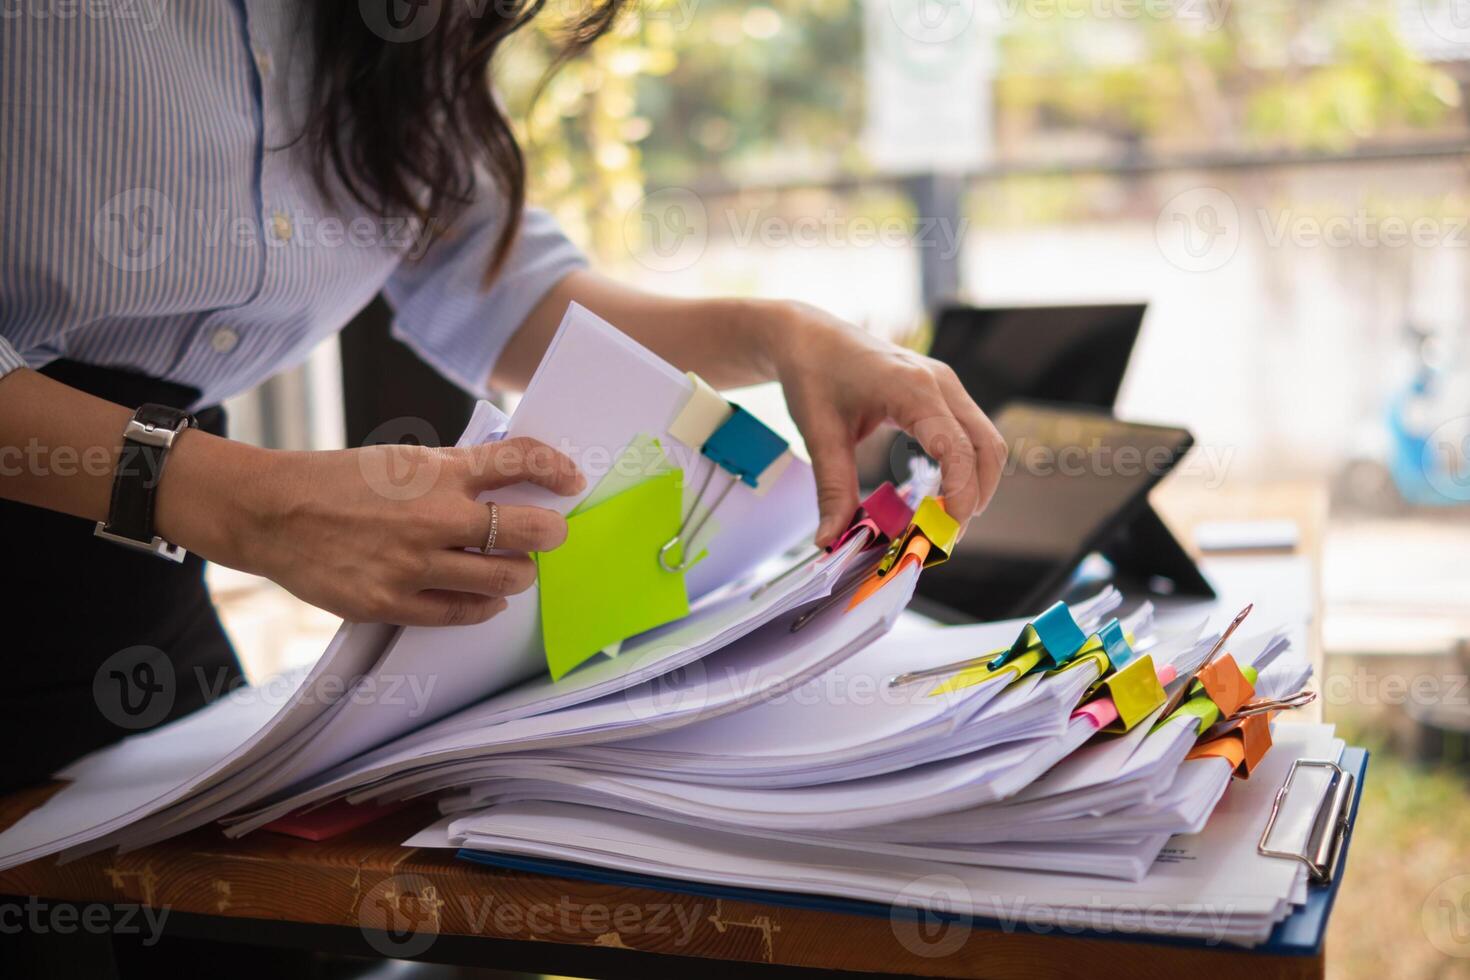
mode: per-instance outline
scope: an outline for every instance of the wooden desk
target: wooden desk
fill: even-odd
[[[396,844],[432,820],[432,810],[417,807],[322,844],[265,833],[230,842],[211,828],[129,854],[99,854],[60,866],[45,859],[0,874],[1,907],[36,898],[49,905],[142,905],[168,911],[161,932],[168,937],[401,958],[585,977],[711,976],[716,977],[808,975],[815,971],[936,977],[1037,978],[1171,978],[1190,975],[1249,980],[1306,980],[1324,975],[1320,957],[1286,957],[1029,931],[1023,926],[1009,932],[950,925],[928,930],[911,921],[685,896],[641,888],[587,883],[475,866],[456,860],[449,850],[413,850]],[[0,799],[0,824],[7,825],[47,795],[41,791]]]
[[[444,850],[411,850],[397,844],[432,820],[432,811],[419,807],[318,845],[265,832],[231,842],[211,828],[126,855],[100,854],[61,866],[43,860],[0,874],[0,895],[35,897],[54,903],[138,903],[169,911],[165,934],[238,942],[592,977],[802,975],[823,971],[945,977],[1030,978],[1050,977],[1123,978],[1321,978],[1323,957],[1292,957],[1031,932],[938,927],[927,932],[907,921],[684,896],[641,888],[592,884],[468,865]],[[1195,496],[1181,490],[1158,502],[1165,517],[1186,527],[1195,515],[1236,516],[1219,504],[1231,494]],[[1310,516],[1311,493],[1282,493],[1275,508],[1243,505],[1239,516]],[[48,790],[0,798],[0,826],[6,826],[47,797]],[[1318,526],[1303,519],[1303,542],[1315,548]]]

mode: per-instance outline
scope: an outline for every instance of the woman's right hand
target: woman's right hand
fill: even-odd
[[[350,620],[439,627],[482,622],[506,608],[506,598],[531,586],[537,572],[528,552],[555,549],[567,536],[564,517],[541,507],[499,505],[496,554],[478,554],[490,527],[489,506],[475,501],[480,493],[527,481],[566,496],[581,492],[586,481],[569,458],[541,442],[520,438],[466,448],[381,445],[340,451],[288,452],[262,450],[188,431],[177,442],[160,485],[157,518],[159,534],[211,560],[272,579],[302,599]]]

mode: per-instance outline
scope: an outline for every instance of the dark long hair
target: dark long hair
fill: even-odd
[[[422,235],[438,232],[472,199],[478,169],[484,168],[504,195],[508,207],[485,282],[497,275],[517,235],[525,199],[526,164],[509,122],[490,90],[489,67],[501,43],[540,14],[546,0],[300,0],[308,6],[313,53],[311,104],[301,135],[309,146],[314,179],[328,200],[335,195],[331,176],[359,203],[381,217],[415,217]],[[593,0],[592,5],[569,20],[551,71],[582,52],[613,26],[625,0]]]

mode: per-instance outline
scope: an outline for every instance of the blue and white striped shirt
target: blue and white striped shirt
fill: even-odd
[[[64,358],[129,369],[201,389],[200,406],[217,403],[302,360],[316,343],[338,330],[381,289],[394,307],[396,333],[442,373],[469,391],[481,392],[503,345],[543,295],[584,260],[545,213],[531,209],[505,271],[487,293],[481,287],[505,204],[489,190],[419,257],[408,225],[375,217],[343,195],[327,205],[309,177],[298,136],[309,74],[298,0],[137,0],[67,3],[50,0],[7,0],[0,10],[0,373]]]

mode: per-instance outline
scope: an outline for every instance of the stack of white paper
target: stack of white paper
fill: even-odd
[[[1137,903],[1160,909],[1149,930],[1254,943],[1305,897],[1305,881],[1295,863],[1256,856],[1253,836],[1286,767],[1297,757],[1335,758],[1341,746],[1324,727],[1277,728],[1276,746],[1243,783],[1224,757],[1189,757],[1202,733],[1196,715],[1165,713],[1147,673],[1153,714],[1120,735],[1105,734],[1114,664],[1146,656],[1170,690],[1186,690],[1221,638],[1202,621],[1160,627],[1151,604],[1132,606],[1112,588],[1070,608],[1074,638],[1126,634],[1129,649],[991,673],[972,666],[1026,638],[1026,620],[892,632],[923,571],[914,560],[877,570],[883,544],[861,536],[775,580],[784,552],[809,538],[816,521],[811,467],[791,460],[751,487],[733,483],[686,578],[689,615],[633,637],[554,683],[547,674],[536,590],[512,598],[506,612],[479,626],[433,630],[346,623],[313,668],[264,688],[235,693],[182,721],[90,755],[60,775],[72,783],[0,836],[0,868],[49,855],[137,847],[216,822],[234,837],[332,801],[385,802],[432,794],[446,816],[410,843],[596,865],[626,872],[905,904],[915,880],[938,875],[958,887],[947,907],[992,918],[1063,920],[1114,929]],[[678,444],[676,416],[700,394],[695,383],[583,309],[572,307],[513,418],[481,405],[461,443],[528,435],[585,458],[585,449]],[[1293,695],[1311,672],[1287,641],[1288,624],[1228,647],[1238,664],[1257,670],[1256,697]],[[569,511],[579,503],[524,484],[496,492],[495,500]],[[714,462],[684,445],[685,513],[696,512],[695,490]],[[909,504],[935,487],[932,466],[909,481]],[[591,472],[585,497],[614,492]],[[1201,895],[1227,908],[1200,918]],[[928,533],[921,515],[907,533]]]
[[[200,716],[97,752],[60,775],[75,782],[0,836],[0,867],[51,854],[139,843],[173,835],[315,784],[325,773],[343,771],[411,734],[440,748],[456,728],[473,734],[495,729],[487,744],[505,747],[594,740],[626,734],[628,729],[658,730],[662,712],[644,689],[657,678],[690,668],[705,656],[830,593],[844,573],[856,574],[870,559],[850,548],[789,578],[752,601],[738,585],[756,566],[808,538],[816,522],[814,486],[809,465],[796,459],[758,491],[739,484],[725,499],[700,544],[709,555],[691,567],[685,579],[693,607],[686,619],[627,641],[616,658],[589,665],[557,684],[547,679],[535,588],[511,598],[507,610],[482,625],[440,629],[398,628],[376,624],[345,624],[308,675],[225,697]],[[520,436],[536,438],[579,458],[610,458],[650,434],[672,448],[678,442],[667,430],[694,389],[692,381],[583,308],[572,306],[512,419],[482,405],[460,443]],[[818,644],[789,658],[793,671],[820,669],[891,625],[893,615],[877,615],[860,637],[837,636],[820,656]],[[581,501],[524,484],[495,491],[500,504],[532,504],[566,513]],[[678,456],[690,469],[686,486],[697,485],[710,462],[691,450]],[[621,698],[622,710],[591,710],[558,720],[558,712]],[[592,472],[584,496],[595,492],[600,474]],[[889,606],[906,602],[902,582]],[[713,711],[740,701],[727,696]]]
[[[1153,731],[1155,715],[1123,737],[1078,749],[1098,732],[1090,718],[1070,714],[1096,673],[1080,670],[1027,677],[969,711],[947,732],[931,731],[896,765],[893,753],[880,753],[878,766],[831,768],[819,760],[806,772],[773,781],[764,771],[742,771],[738,750],[747,743],[761,745],[784,708],[792,715],[778,731],[800,744],[801,712],[795,701],[773,702],[688,731],[691,743],[726,746],[719,772],[650,768],[641,744],[670,741],[666,736],[556,753],[520,752],[463,775],[464,790],[440,804],[450,813],[492,804],[536,800],[585,804],[766,839],[775,838],[869,851],[1007,867],[1070,869],[1132,879],[1140,878],[1172,834],[1197,832],[1225,790],[1231,769],[1205,760],[1180,768],[1198,734],[1196,718],[1178,718]],[[1268,669],[1284,649],[1277,633],[1243,642],[1236,652],[1242,663],[1265,670],[1258,688],[1264,696],[1296,691],[1305,677],[1306,665],[1292,659]],[[1015,740],[955,737],[1000,726],[1012,715],[1035,712],[1046,724]],[[1174,638],[1172,650],[1155,644],[1152,654],[1159,663],[1194,663],[1217,639]],[[853,670],[877,666],[879,678],[892,675],[880,652],[893,641],[882,641],[830,672],[848,681]],[[912,701],[864,707],[880,731]],[[1076,860],[1065,849],[1075,843],[1083,853]],[[946,698],[929,697],[936,710]],[[1046,841],[1044,848],[1015,845]],[[972,741],[969,751],[952,748]]]
[[[942,910],[1020,924],[1080,926],[1104,932],[1147,932],[1250,945],[1264,940],[1276,923],[1305,901],[1307,882],[1301,863],[1258,855],[1256,847],[1262,819],[1293,761],[1299,758],[1338,759],[1343,745],[1326,725],[1278,726],[1276,745],[1249,781],[1234,783],[1201,834],[1177,838],[1137,882],[1088,876],[1084,849],[1067,849],[1072,866],[1047,873],[968,865],[918,854],[897,854],[734,834],[701,826],[577,804],[536,802],[507,803],[467,816],[447,817],[405,843],[417,847],[450,846],[601,866],[629,872],[718,884],[848,898]],[[1305,809],[1286,814],[1283,835],[1304,834],[1313,814]],[[1037,847],[1033,854],[1044,861],[1052,848]]]

